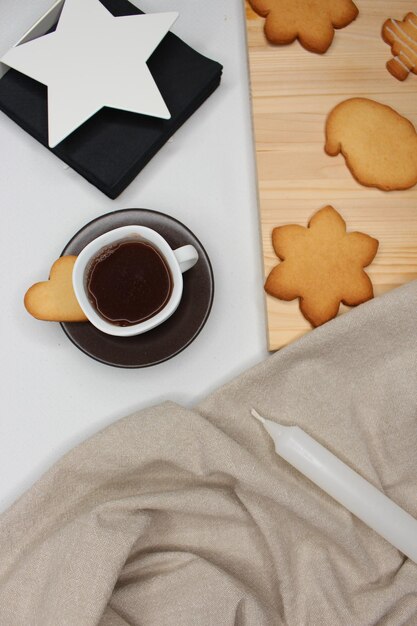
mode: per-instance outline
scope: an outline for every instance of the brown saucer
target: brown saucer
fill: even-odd
[[[165,322],[151,331],[134,337],[124,338],[104,334],[89,323],[61,323],[62,328],[71,341],[82,351],[89,356],[107,365],[126,368],[139,368],[158,364],[173,357],[187,347],[197,336],[208,319],[213,301],[214,283],[212,268],[206,252],[201,243],[189,229],[177,220],[165,214],[145,209],[127,209],[106,214],[92,221],[82,228],[69,242],[63,250],[62,255],[77,254],[93,239],[115,228],[132,224],[138,224],[152,228],[159,232],[174,249],[187,244],[193,244],[199,254],[199,259],[196,265],[184,274],[184,287],[182,299],[176,312]]]

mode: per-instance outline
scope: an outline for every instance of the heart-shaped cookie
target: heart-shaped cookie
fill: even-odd
[[[41,320],[63,322],[81,322],[87,320],[77,300],[73,289],[72,280],[72,272],[77,256],[64,256],[55,261],[51,269],[49,280],[35,284],[25,293],[24,303],[27,310],[34,317]]]

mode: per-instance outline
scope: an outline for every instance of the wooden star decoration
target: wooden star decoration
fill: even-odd
[[[97,0],[66,0],[55,31],[12,48],[1,58],[1,62],[48,86],[48,112],[49,146],[54,147],[99,110],[105,106],[166,119],[170,119],[170,113],[147,66],[146,62],[178,17],[178,13],[160,13],[115,17]]]
[[[283,261],[271,271],[265,283],[265,289],[267,293],[277,298],[288,301],[300,298],[300,311],[313,326],[318,326],[337,316],[341,302],[352,307],[373,298],[373,289],[371,281],[363,269],[371,263],[375,256],[378,248],[378,240],[359,232],[346,232],[346,223],[338,212],[331,206],[327,206],[316,213],[310,221],[307,228],[299,225],[288,225],[275,228],[272,236],[275,253]]]

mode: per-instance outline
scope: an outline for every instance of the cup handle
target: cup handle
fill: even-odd
[[[179,265],[182,273],[186,272],[188,270],[195,265],[199,257],[197,251],[194,246],[190,245],[185,245],[173,251]]]

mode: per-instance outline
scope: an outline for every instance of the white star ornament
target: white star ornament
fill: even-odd
[[[52,149],[93,115],[105,106],[169,120],[170,114],[146,63],[177,18],[179,13],[174,12],[115,17],[97,0],[66,0],[56,30],[56,31],[10,49],[0,60],[4,64],[46,85],[48,89],[48,143]]]

